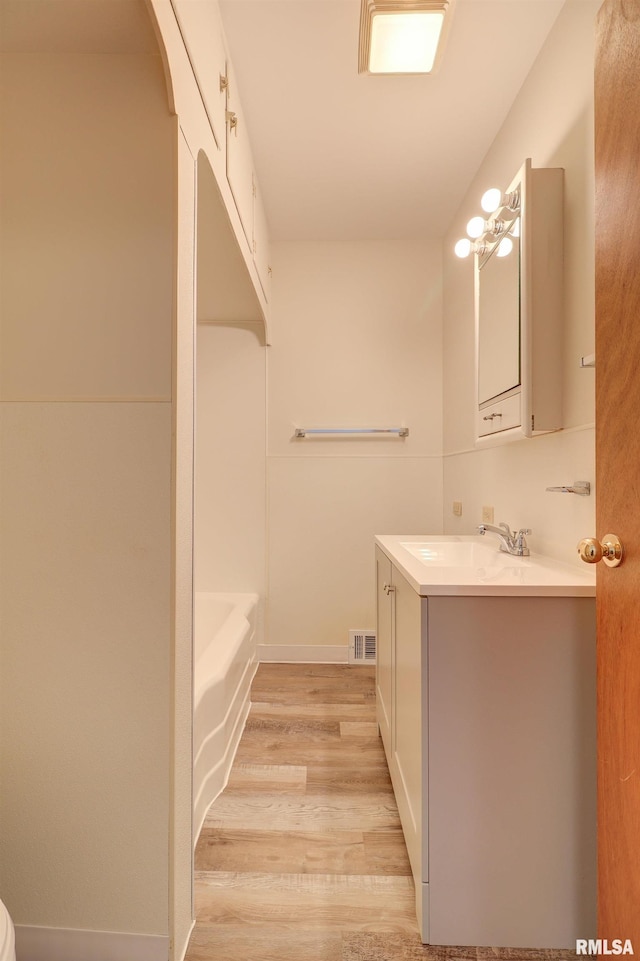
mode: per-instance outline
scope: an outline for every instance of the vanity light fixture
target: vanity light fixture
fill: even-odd
[[[500,241],[496,250],[496,256],[500,258],[508,256],[511,252],[513,248],[513,243],[511,239],[507,236]]]
[[[498,188],[491,188],[482,195],[481,206],[485,214],[470,218],[466,228],[468,238],[463,238],[456,243],[454,250],[457,257],[466,259],[472,252],[482,256],[491,249],[495,249],[498,257],[507,257],[513,249],[513,242],[511,237],[518,238],[520,234],[520,189],[503,194]],[[488,214],[491,219],[485,219]]]
[[[488,213],[492,213],[499,208],[502,197],[502,192],[497,188],[491,188],[483,194],[481,201],[481,206],[484,211]]]
[[[506,232],[509,225],[500,219],[495,220],[485,221],[480,215],[471,219],[467,225],[467,233],[470,238],[474,239],[478,239],[484,235],[489,235],[493,238],[497,238]]]
[[[482,216],[476,216],[469,221],[466,228],[468,236],[473,239],[478,239],[485,233],[489,226]]]
[[[467,238],[463,238],[456,243],[454,250],[457,256],[462,259],[466,258],[472,253],[476,253],[480,255],[484,254],[487,250],[487,244],[483,242],[474,242]]]
[[[359,73],[396,75],[426,74],[434,72],[439,64],[455,0],[361,0],[360,36],[359,41]]]
[[[502,207],[514,211],[518,210],[520,206],[520,194],[518,190],[503,195],[502,191],[498,188],[491,188],[483,194],[481,201],[481,206],[484,211],[488,213],[493,213]]]

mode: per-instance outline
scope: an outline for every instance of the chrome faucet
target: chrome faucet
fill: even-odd
[[[499,527],[487,524],[480,524],[477,529],[478,533],[482,535],[488,532],[495,533],[500,539],[500,550],[516,556],[529,556],[530,552],[526,540],[526,536],[532,533],[530,529],[520,529],[517,533],[512,531],[506,523],[501,522]]]

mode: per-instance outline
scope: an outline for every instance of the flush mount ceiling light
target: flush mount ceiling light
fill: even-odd
[[[431,73],[437,68],[442,52],[444,39],[454,0],[361,0],[361,10],[359,56],[359,72],[374,74],[414,74]]]

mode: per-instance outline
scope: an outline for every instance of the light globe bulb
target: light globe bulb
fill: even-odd
[[[471,241],[467,238],[463,238],[456,243],[454,248],[454,252],[456,256],[462,259],[467,258],[471,252],[472,246]]]
[[[511,252],[513,248],[513,243],[509,237],[504,237],[501,241],[496,251],[496,257],[504,257],[508,256]]]
[[[469,221],[466,228],[468,236],[473,239],[477,239],[481,237],[485,230],[485,220],[480,216],[476,216]]]
[[[481,206],[484,211],[488,213],[493,213],[500,207],[502,198],[502,192],[497,188],[491,188],[483,194],[481,201]]]

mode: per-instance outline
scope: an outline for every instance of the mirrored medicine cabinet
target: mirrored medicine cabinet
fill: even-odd
[[[482,233],[475,242],[476,398],[476,445],[487,446],[561,429],[562,402],[563,198],[564,171],[560,168],[533,168],[528,158],[504,193],[493,190],[497,204],[487,220],[476,218],[482,225]]]

